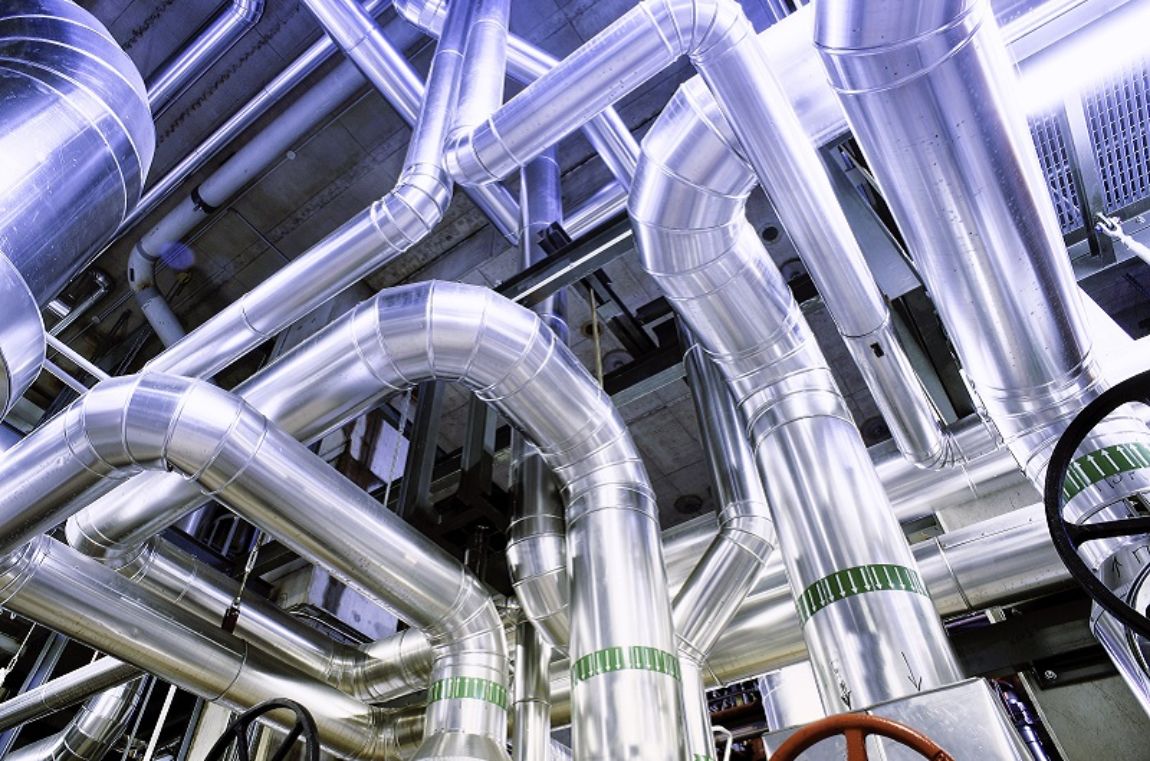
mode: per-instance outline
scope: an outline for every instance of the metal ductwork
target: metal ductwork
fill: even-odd
[[[688,377],[703,436],[704,449],[711,471],[711,483],[720,507],[718,532],[674,598],[673,611],[683,670],[683,690],[685,733],[690,756],[709,756],[714,743],[704,688],[703,671],[709,653],[738,611],[775,548],[776,534],[766,496],[736,407],[719,370],[687,333],[684,342],[689,347],[685,359]]]
[[[629,204],[644,265],[725,376],[740,410],[762,476],[825,704],[848,709],[898,697],[915,690],[906,678],[907,666],[928,683],[943,685],[958,680],[958,671],[907,545],[826,362],[788,288],[743,215],[743,206],[756,178],[748,166],[721,160],[729,145],[707,122],[693,118],[689,92],[680,89],[647,136]],[[814,147],[789,132],[798,122],[767,79],[759,91],[767,117],[757,121],[762,140],[775,146],[764,160],[774,171],[760,175],[793,182],[796,190],[829,182],[812,168]]]
[[[639,738],[638,727],[655,729],[677,714],[677,661],[664,583],[654,502],[639,455],[610,401],[538,318],[487,291],[467,286],[438,283],[386,291],[335,323],[273,366],[298,381],[290,388],[266,386],[262,402],[245,393],[248,401],[304,439],[312,436],[317,419],[329,423],[382,396],[426,379],[461,380],[513,421],[536,443],[562,485],[567,509],[567,548],[576,579],[572,587],[572,656],[582,667],[580,685],[590,718],[603,709]],[[198,503],[187,498],[187,484],[174,478],[175,500],[153,500],[141,507],[152,515],[136,515],[151,527],[169,524]],[[59,508],[86,489],[75,480],[67,489],[52,488],[56,498],[37,500],[42,521],[21,526],[25,538],[60,517],[60,512],[49,514],[53,500]],[[69,527],[73,542],[98,544],[107,533],[93,532],[78,521]],[[630,580],[626,585],[612,584],[613,595],[589,594],[590,586],[605,578]],[[22,443],[28,458],[39,458],[40,441],[48,445],[49,433]],[[603,673],[596,664],[603,657],[622,657],[624,668]],[[271,515],[256,517],[249,507],[232,506],[279,534]],[[327,533],[333,526],[308,509],[309,521],[321,523],[310,531]],[[628,551],[589,552],[584,548],[609,546],[619,541]],[[16,452],[7,461],[13,474],[24,470]],[[638,704],[626,696],[640,693],[660,699]],[[347,567],[354,562],[328,557],[323,564]],[[9,515],[27,515],[24,507],[8,502]],[[662,734],[659,741],[677,748],[678,738]],[[67,479],[40,473],[57,485]],[[366,528],[349,533],[370,536]]]
[[[155,136],[143,82],[130,60],[95,18],[68,0],[13,0],[0,9],[0,97],[6,105],[0,113],[0,151],[4,164],[0,189],[0,299],[6,307],[0,323],[0,413],[5,413],[34,380],[44,359],[44,330],[39,311],[90,261],[89,256],[111,236],[138,199],[154,153]]]
[[[1028,478],[1041,490],[1052,448],[1076,414],[1110,384],[1099,367],[1090,325],[1063,242],[1061,230],[1030,136],[1012,62],[985,0],[956,0],[935,4],[924,14],[916,3],[891,2],[879,10],[852,0],[830,0],[819,5],[815,34],[823,62],[856,136],[876,176],[980,402]],[[1125,408],[1097,425],[1079,448],[1066,518],[1079,523],[1135,515],[1124,498],[1150,488],[1150,464],[1139,454],[1150,442],[1143,409]],[[1097,569],[1122,547],[1120,541],[1086,544],[1081,551]],[[1144,672],[1131,678],[1150,705]],[[1088,468],[1094,458],[1111,458],[1114,467]],[[1115,587],[1128,584],[1131,576],[1119,572]]]
[[[1015,630],[1015,616],[1073,616],[1079,602],[1036,505],[1052,449],[1072,419],[1121,374],[1110,353],[1135,352],[1113,295],[1085,301],[1073,268],[1095,270],[1089,291],[1143,262],[1069,260],[1066,243],[1100,255],[1099,241],[1064,237],[1049,192],[1075,193],[1090,220],[1089,165],[1054,178],[1034,154],[1010,59],[1036,49],[1098,17],[1085,0],[825,0],[789,15],[782,0],[753,8],[734,0],[628,0],[612,23],[559,5],[554,19],[583,40],[560,61],[550,12],[497,0],[321,0],[268,7],[259,41],[179,115],[163,112],[261,19],[265,0],[220,0],[207,22],[170,30],[180,4],[102,17],[152,76],[146,85],[108,31],[70,0],[10,0],[0,12],[0,293],[0,539],[0,647],[11,657],[0,683],[27,669],[25,689],[0,706],[0,755],[19,761],[99,759],[155,710],[144,675],[171,683],[146,757],[173,749],[170,709],[196,717],[176,757],[196,753],[226,714],[277,698],[300,702],[313,715],[324,755],[356,761],[712,761],[717,756],[710,689],[807,660],[827,714],[908,710],[926,733],[966,727],[972,745],[1014,737],[988,685],[964,680],[968,637]],[[258,214],[240,219],[259,242],[229,262],[286,260],[281,269],[186,335],[154,283],[167,249],[206,224],[271,167],[309,153],[285,172],[311,173],[335,147],[352,146],[348,161],[279,194],[308,198],[274,221],[262,189],[246,197]],[[1144,515],[1150,488],[1150,410],[1132,403],[1104,420],[1079,448],[1063,493],[1068,519],[1085,524]],[[1111,587],[1144,610],[1147,538],[1093,524],[1087,559]],[[1088,624],[1149,712],[1146,647],[1097,609]],[[96,295],[66,284],[106,245],[166,347],[149,355],[148,332],[106,279]],[[1121,154],[1067,114],[1065,158]],[[359,212],[327,234],[301,226],[312,214],[344,201]],[[160,117],[170,171],[141,199]],[[993,702],[988,720],[971,720],[968,705],[932,703],[967,687]],[[247,72],[325,35],[268,81]],[[260,748],[292,728],[282,709],[265,716]],[[21,618],[54,631],[36,662],[20,657],[38,642]],[[216,93],[245,106],[211,131]],[[67,707],[75,713],[36,735],[20,726]],[[468,410],[466,429],[438,420],[447,400]],[[418,32],[382,29],[384,16],[434,38],[407,61]],[[861,146],[819,151],[849,123]],[[268,109],[312,73],[309,92],[272,114]],[[172,155],[193,128],[210,136],[182,158]],[[112,246],[177,190],[164,215]],[[264,124],[222,161],[219,152],[262,117]],[[906,245],[866,251],[869,231]],[[810,278],[783,279],[796,253]],[[181,520],[208,502],[214,523]],[[34,384],[42,365],[68,385]],[[382,126],[379,95],[402,117]],[[73,319],[106,294],[102,315]],[[1001,756],[956,746],[953,758]],[[63,319],[46,337],[41,309]],[[504,103],[507,76],[525,85]],[[715,512],[662,531],[705,506]],[[1150,205],[1150,159],[1139,172]],[[769,723],[796,715],[771,704]],[[571,749],[551,736],[569,724]],[[317,71],[337,49],[347,60]],[[364,295],[330,301],[354,285]],[[45,342],[64,359],[47,364]]]
[[[145,684],[144,680],[138,678],[130,682],[112,688],[88,700],[80,709],[65,729],[54,735],[6,756],[9,761],[100,761],[126,730],[133,711],[138,707]]]
[[[306,704],[315,715],[323,744],[333,752],[354,759],[375,759],[397,745],[386,714],[306,677],[217,627],[207,627],[198,619],[56,541],[42,535],[6,559],[0,572],[0,605],[40,622],[81,642],[141,668],[206,699],[243,711],[265,700],[287,696]],[[132,637],[121,636],[126,631],[139,633]]]
[[[59,521],[59,510],[89,482],[146,467],[178,470],[222,502],[272,533],[289,535],[292,549],[338,572],[344,579],[426,632],[435,652],[425,740],[415,758],[502,759],[507,707],[507,650],[502,623],[490,597],[461,565],[390,512],[378,513],[369,497],[240,400],[204,382],[151,374],[106,381],[7,453],[3,466],[12,474],[10,498],[0,511],[15,519],[4,530],[8,551]],[[55,450],[54,467],[32,473],[23,464]],[[483,707],[467,707],[473,699]]]

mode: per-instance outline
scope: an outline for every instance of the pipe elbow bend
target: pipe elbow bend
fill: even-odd
[[[477,186],[496,182],[501,179],[500,173],[491,168],[495,166],[508,167],[521,166],[525,163],[509,152],[500,138],[492,121],[489,119],[473,129],[456,130],[448,139],[444,154],[444,162],[448,172],[460,184],[468,186]],[[476,136],[479,131],[489,134],[489,138],[483,142],[487,149],[482,156]]]
[[[405,251],[427,236],[444,217],[452,197],[452,181],[441,168],[427,165],[417,165],[406,172],[392,192],[373,204],[370,211],[372,222],[378,233],[390,247],[397,251]]]

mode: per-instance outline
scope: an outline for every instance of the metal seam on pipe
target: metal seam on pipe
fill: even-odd
[[[623,644],[644,643],[671,654],[675,649],[664,582],[653,496],[640,457],[609,397],[597,387],[574,357],[533,314],[484,289],[444,282],[392,289],[363,304],[275,364],[279,380],[294,379],[289,389],[278,383],[258,383],[243,392],[250,402],[306,440],[340,415],[417,380],[462,380],[494,404],[538,444],[546,460],[563,482],[568,509],[568,554],[586,569],[579,574],[587,584],[605,577],[629,579],[639,593],[616,587],[610,597],[589,597],[577,583],[573,591],[574,649],[586,655],[615,645],[622,636],[613,629],[639,609],[643,635],[628,635]],[[612,721],[628,723],[631,735],[642,725],[659,736],[657,746],[678,743],[659,729],[678,708],[674,681],[651,673],[622,672],[583,683],[579,693],[592,693],[593,709],[611,711]],[[176,479],[149,474],[139,487],[152,496],[129,505],[149,531],[173,521],[188,508],[186,486]],[[81,520],[69,521],[69,540],[85,545],[108,531],[86,531]],[[610,558],[584,554],[584,548],[625,541],[628,550]],[[627,700],[624,688],[610,689],[619,682],[661,698],[641,704]],[[638,719],[612,706],[622,702],[645,713]],[[154,492],[162,490],[176,497],[157,501]],[[114,509],[117,501],[110,495],[104,499]]]
[[[149,362],[146,369],[192,376],[211,375],[324,302],[388,262],[428,234],[443,216],[452,196],[452,182],[442,168],[443,143],[456,109],[461,78],[469,65],[463,58],[471,4],[462,4],[458,14],[448,14],[448,29],[435,51],[427,92],[399,180],[393,190],[170,348]]]
[[[0,704],[0,730],[5,730],[42,717],[71,706],[99,692],[115,687],[140,675],[140,668],[109,657],[103,657],[33,689],[14,695]]]
[[[878,11],[849,0],[826,0],[816,10],[815,38],[823,66],[933,298],[977,397],[1029,479],[1041,489],[1051,451],[1072,418],[1109,385],[1094,352],[1094,340],[1042,170],[1033,148],[1013,66],[987,1],[953,0],[920,14],[903,2],[887,3]],[[1138,468],[1120,478],[1099,480],[1067,503],[1066,519],[1079,522],[1125,518],[1133,515],[1127,496],[1150,488],[1150,468]],[[1078,451],[1087,457],[1149,440],[1142,411],[1130,405],[1096,425]],[[1146,543],[1145,536],[1085,544],[1078,552],[1093,566],[1120,569],[1131,564],[1109,561],[1115,554]],[[1141,668],[1131,668],[1129,655],[1104,633],[1101,639],[1127,682],[1144,703],[1150,704],[1150,689]],[[1107,583],[1120,590],[1132,580],[1122,571],[1107,576]]]
[[[688,758],[707,758],[713,753],[714,741],[703,682],[703,669],[707,656],[736,613],[764,568],[775,546],[775,528],[750,447],[745,438],[737,411],[721,373],[684,329],[682,342],[689,347],[684,360],[703,439],[703,449],[709,465],[712,487],[719,506],[719,531],[674,598],[673,612],[683,668],[682,684],[686,743]]]

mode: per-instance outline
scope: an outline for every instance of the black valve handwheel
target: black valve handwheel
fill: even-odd
[[[234,719],[225,732],[216,742],[205,757],[205,761],[220,761],[234,742],[236,745],[239,761],[249,761],[250,729],[251,725],[267,713],[277,710],[284,710],[294,712],[295,722],[274,754],[270,757],[270,761],[282,761],[294,747],[301,735],[305,742],[305,750],[304,761],[320,761],[320,749],[317,728],[313,717],[305,707],[294,701],[286,699],[273,699],[255,706]]]
[[[1150,372],[1144,372],[1125,380],[1102,393],[1082,410],[1067,428],[1057,443],[1048,466],[1044,489],[1044,503],[1048,527],[1056,550],[1071,575],[1100,606],[1136,633],[1150,640],[1150,620],[1117,595],[1094,574],[1082,559],[1078,551],[1083,544],[1098,540],[1150,534],[1150,517],[1135,517],[1095,523],[1077,524],[1067,522],[1063,515],[1063,487],[1077,449],[1097,424],[1123,404],[1135,402],[1150,403]]]

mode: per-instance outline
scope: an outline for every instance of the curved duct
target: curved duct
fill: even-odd
[[[907,677],[908,668],[927,685],[941,686],[959,680],[959,671],[903,535],[833,377],[795,301],[744,215],[744,204],[756,178],[748,165],[728,160],[730,145],[707,121],[696,118],[689,91],[680,89],[647,134],[629,205],[645,267],[726,378],[746,426],[779,535],[779,543],[803,621],[803,631],[826,705],[851,709],[906,695],[918,689]],[[779,92],[768,79],[756,90],[765,116],[756,123],[759,144],[770,142],[776,152],[766,164],[777,170],[772,176],[790,179],[818,160],[813,147],[786,132],[795,116],[771,94]],[[810,177],[811,188],[828,182],[824,173]]]
[[[515,445],[513,482],[520,491],[508,527],[506,553],[509,573],[516,597],[525,615],[548,646],[566,652],[570,638],[569,599],[566,550],[566,527],[563,504],[554,479],[534,446],[520,439]],[[553,149],[545,153],[522,170],[520,179],[523,228],[520,240],[523,267],[527,268],[546,257],[540,245],[541,236],[551,224],[563,222],[560,168]],[[560,291],[536,305],[534,310],[565,346],[569,344],[566,291]]]
[[[435,652],[425,740],[415,758],[502,759],[506,718],[507,648],[501,621],[490,597],[465,567],[395,515],[378,509],[378,504],[301,445],[235,397],[204,382],[153,374],[106,380],[7,453],[0,465],[0,479],[9,486],[0,503],[9,530],[3,532],[7,550],[56,523],[69,499],[93,481],[148,469],[176,469],[224,504],[276,536],[301,555],[319,563],[424,631]],[[28,458],[53,464],[33,472]]]
[[[44,330],[39,311],[86,265],[93,250],[109,238],[137,201],[154,152],[155,134],[142,80],[129,59],[95,18],[68,0],[10,0],[0,10],[0,96],[6,105],[0,113],[0,153],[3,163],[0,179],[0,298],[5,310],[0,327],[0,414],[4,414],[34,380],[44,359]]]
[[[659,729],[677,716],[676,662],[654,500],[641,459],[616,410],[571,353],[531,313],[484,289],[443,282],[387,290],[337,321],[277,364],[297,384],[289,389],[262,386],[269,396],[247,400],[304,438],[342,412],[424,380],[462,380],[529,435],[564,486],[568,528],[568,555],[575,567],[572,595],[573,655],[586,664],[575,700],[587,702],[587,720],[610,730],[623,725],[635,742],[676,752],[678,740]],[[162,515],[136,516],[152,526],[173,522],[187,508],[186,484],[175,478],[177,501],[143,504],[148,511],[168,510]],[[624,669],[599,674],[594,659],[621,652]],[[300,518],[323,534],[334,529],[311,505]],[[234,506],[258,524],[271,525],[276,536],[285,535],[284,526],[246,507]],[[100,540],[75,522],[68,527],[73,541]],[[60,518],[59,512],[33,525],[24,518],[23,537]],[[40,432],[22,445],[29,458],[42,459],[37,450]],[[3,464],[3,474],[25,472],[14,453]],[[83,489],[76,486],[53,492],[63,502]],[[344,558],[318,558],[324,566],[339,567]],[[5,514],[13,517],[24,510],[9,500]],[[299,493],[281,485],[290,492],[278,501],[299,502]],[[353,536],[366,533],[345,521],[342,530]],[[62,474],[49,476],[54,485],[61,482]],[[317,415],[319,405],[330,411]]]
[[[100,761],[126,730],[129,719],[138,705],[146,682],[142,678],[110,689],[88,700],[64,729],[55,735],[6,755],[7,761]]]
[[[178,52],[162,63],[148,79],[146,89],[150,108],[155,119],[230,50],[234,44],[258,23],[262,16],[265,4],[264,0],[228,0]]]
[[[367,208],[147,364],[146,370],[195,377],[212,375],[422,240],[444,216],[452,196],[453,183],[443,166],[443,145],[457,110],[460,82],[477,62],[465,55],[472,17],[471,3],[460,3],[457,12],[448,14],[447,26],[433,57],[425,98],[397,184],[391,191]],[[331,31],[346,54],[363,40],[356,33],[377,33],[371,19],[355,0],[340,0],[342,24]]]
[[[1061,232],[1020,103],[1015,72],[988,4],[979,0],[948,0],[930,5],[928,13],[911,0],[886,3],[879,9],[854,0],[827,0],[817,7],[816,38],[826,71],[941,316],[978,399],[1028,478],[1041,490],[1052,448],[1075,415],[1109,385],[1097,362],[1089,322],[1063,242]],[[1133,508],[1122,498],[1150,488],[1150,435],[1136,410],[1129,407],[1098,424],[1080,448],[1067,483],[1067,519],[1081,521],[1129,517]],[[1143,539],[1089,543],[1082,548],[1082,555],[1098,568],[1123,544]],[[1111,584],[1122,586],[1139,570],[1128,563],[1114,563],[1124,569]],[[1150,705],[1144,674],[1134,680],[1135,691]]]
[[[613,203],[588,203],[587,208],[605,207],[617,211],[624,207],[628,188],[638,160],[639,148],[629,129],[614,108],[608,107],[591,118],[583,129],[586,138],[603,160],[617,182],[606,189],[614,200]],[[508,74],[523,84],[529,84],[560,64],[558,60],[525,40],[514,35],[508,35],[507,64]],[[434,38],[442,34],[447,7],[443,0],[398,0],[393,4],[400,16]],[[596,225],[590,224],[584,230]]]

